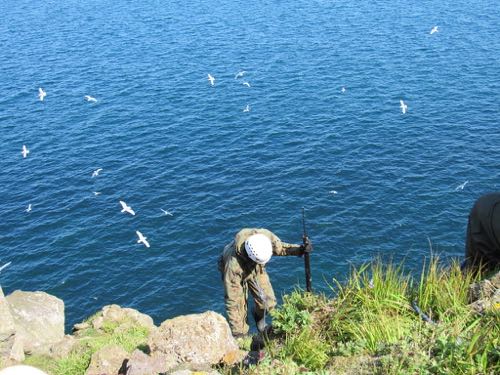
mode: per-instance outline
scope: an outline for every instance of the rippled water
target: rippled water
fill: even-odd
[[[483,193],[499,189],[500,113],[500,9],[497,1],[291,1],[96,1],[0,1],[0,133],[1,185],[0,263],[13,262],[0,273],[0,283],[7,294],[16,289],[43,290],[65,300],[68,326],[77,322],[110,302],[133,307],[154,317],[157,323],[176,315],[213,309],[223,313],[223,292],[215,262],[224,244],[243,226],[267,227],[287,242],[301,241],[300,208],[306,207],[307,227],[316,248],[312,258],[314,288],[327,292],[332,277],[345,278],[351,264],[360,264],[379,254],[405,260],[410,268],[418,269],[429,252],[429,244],[445,258],[462,255],[467,215],[474,200]],[[273,259],[268,268],[278,296],[304,282],[303,262],[297,258]],[[121,213],[119,200],[127,201],[138,214],[134,217]],[[136,243],[136,229],[150,239],[150,250]],[[39,86],[48,92],[43,103],[36,98]],[[25,160],[20,153],[23,143],[32,151]],[[400,98],[409,105],[406,116],[399,109]],[[98,98],[96,104],[83,101],[84,94]],[[217,78],[213,88],[207,81],[208,72]],[[90,177],[96,168],[104,168],[97,178]],[[241,69],[247,72],[242,78],[234,79]],[[172,216],[163,215],[161,208],[174,212]],[[437,24],[439,33],[428,33]],[[455,189],[468,180],[463,190]],[[242,112],[248,103],[252,111]]]

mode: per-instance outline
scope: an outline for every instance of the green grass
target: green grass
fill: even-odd
[[[68,357],[57,360],[44,356],[35,355],[27,357],[24,363],[42,369],[50,374],[57,375],[83,375],[88,367],[90,363],[92,355],[103,347],[110,345],[118,345],[130,353],[137,348],[141,349],[146,345],[149,329],[145,327],[134,325],[129,322],[104,322],[102,329],[100,331],[90,328],[79,334],[78,342],[70,353]]]
[[[343,284],[334,279],[332,288],[335,298],[328,299],[324,296],[296,290],[283,298],[283,304],[271,314],[278,337],[270,342],[267,349],[268,358],[258,365],[247,369],[239,369],[239,373],[258,374],[305,373],[372,374],[500,374],[500,314],[497,309],[480,316],[474,313],[468,305],[467,296],[469,285],[478,280],[481,275],[463,274],[457,262],[445,268],[441,266],[438,258],[434,257],[424,265],[420,277],[416,279],[405,273],[403,264],[383,263],[379,260],[353,270],[348,280]],[[425,322],[412,308],[413,301],[437,324]]]
[[[257,365],[246,368],[241,366],[220,368],[223,374],[275,375],[288,374],[378,374],[382,375],[445,374],[500,374],[500,309],[494,309],[481,315],[476,314],[468,305],[467,297],[469,285],[479,279],[481,275],[463,274],[456,262],[445,268],[441,266],[438,258],[434,257],[425,264],[419,277],[415,279],[404,271],[403,264],[385,263],[378,260],[354,269],[345,284],[334,279],[332,284],[333,298],[297,290],[283,297],[283,304],[271,313],[275,334],[267,343],[265,359]],[[78,344],[67,358],[56,360],[40,356],[28,357],[25,362],[43,369],[52,375],[75,375],[84,374],[93,353],[107,345],[119,345],[129,352],[145,345],[149,332],[146,328],[124,323],[104,322],[100,330],[89,328],[78,335]],[[425,322],[412,308],[413,301],[434,323]]]

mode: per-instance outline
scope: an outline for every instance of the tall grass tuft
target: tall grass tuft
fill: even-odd
[[[334,344],[352,341],[356,342],[357,346],[365,349],[374,354],[381,344],[394,343],[411,332],[411,314],[406,296],[410,285],[410,279],[402,273],[402,265],[395,265],[391,264],[383,265],[379,260],[371,264],[363,266],[359,269],[353,269],[347,283],[343,287],[337,280],[338,292],[334,305],[336,312],[331,318],[329,330],[329,338]]]
[[[273,313],[273,324],[282,338],[272,344],[271,356],[282,363],[296,363],[301,373],[307,369],[314,372],[336,373],[415,374],[500,374],[500,313],[497,309],[478,316],[468,305],[468,290],[470,285],[482,276],[462,272],[457,261],[446,267],[441,266],[439,259],[434,256],[424,266],[417,280],[405,273],[402,264],[384,263],[380,260],[352,269],[349,279],[344,283],[334,280],[334,298],[296,291],[284,297],[282,306]]]
[[[467,306],[467,298],[468,288],[471,283],[475,282],[480,275],[475,276],[471,273],[462,273],[459,263],[455,261],[446,269],[440,266],[438,257],[432,257],[428,264],[424,264],[420,279],[418,285],[412,289],[411,299],[418,301],[421,308],[429,312],[430,317],[436,320],[450,321],[462,316],[470,314],[470,310]]]

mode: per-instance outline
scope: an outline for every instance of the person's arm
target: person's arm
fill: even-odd
[[[303,245],[289,243],[281,242],[282,248],[282,255],[289,256],[300,256],[304,254],[304,249]]]
[[[273,255],[280,256],[300,256],[304,254],[304,249],[305,249],[304,245],[300,244],[296,244],[283,242],[272,232],[266,229],[259,230],[264,234],[271,240],[273,249]]]

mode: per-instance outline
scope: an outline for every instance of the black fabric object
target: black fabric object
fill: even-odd
[[[485,270],[489,270],[500,267],[500,192],[497,192],[484,195],[477,199],[470,213],[468,222],[465,254],[468,267],[478,267],[481,265]]]

